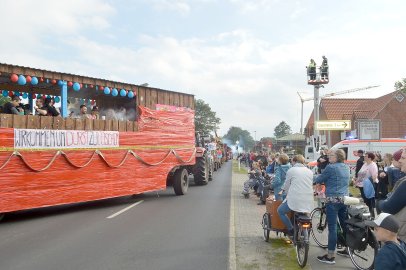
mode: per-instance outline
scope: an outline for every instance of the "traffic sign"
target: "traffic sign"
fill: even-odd
[[[350,130],[351,128],[351,121],[349,120],[333,120],[331,121],[316,121],[316,130]]]

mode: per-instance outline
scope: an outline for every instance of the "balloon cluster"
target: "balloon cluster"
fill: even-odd
[[[122,89],[119,90],[115,88],[110,89],[110,88],[106,86],[104,87],[90,84],[89,87],[92,88],[96,88],[96,92],[102,88],[105,95],[111,95],[115,97],[118,96],[123,97],[127,96],[129,98],[134,98],[135,94],[132,90],[128,90]],[[27,84],[36,85],[40,82],[44,82],[44,78],[39,79],[34,76],[32,77],[28,75],[27,76],[21,75],[13,74],[9,77],[11,81],[20,85],[25,85]],[[45,83],[57,84],[61,86],[65,83],[75,91],[79,91],[83,86],[81,83],[68,81],[67,83],[62,80],[50,79],[46,79]],[[89,85],[84,85],[86,89]],[[3,90],[3,95],[5,94]]]

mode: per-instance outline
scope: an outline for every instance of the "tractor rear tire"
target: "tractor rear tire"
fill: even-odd
[[[175,171],[173,178],[173,185],[174,191],[176,195],[185,195],[187,192],[189,184],[189,180],[188,179],[189,175],[186,169],[183,168],[182,170],[182,168]]]
[[[196,158],[196,163],[194,167],[194,181],[196,185],[206,185],[208,184],[209,172],[209,166],[206,154],[205,154],[201,157]]]

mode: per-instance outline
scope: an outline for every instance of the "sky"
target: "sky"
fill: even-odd
[[[301,104],[297,91],[305,98],[313,96],[313,86],[307,85],[306,68],[311,57],[320,65],[323,54],[328,58],[330,69],[330,83],[320,90],[320,95],[350,89],[375,85],[380,87],[339,96],[343,98],[374,98],[394,91],[394,82],[406,77],[404,66],[406,59],[406,21],[404,17],[406,1],[344,0],[339,1],[241,0],[82,0],[0,0],[0,40],[0,62],[137,84],[147,83],[152,87],[192,94],[208,103],[221,120],[219,135],[224,135],[232,125],[249,131],[256,139],[273,136],[275,127],[283,120],[296,132],[300,131],[300,112]],[[313,101],[304,102],[304,126],[313,111]]]

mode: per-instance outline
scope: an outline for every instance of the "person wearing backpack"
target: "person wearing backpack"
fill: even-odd
[[[406,269],[406,243],[398,238],[397,234],[400,226],[398,221],[393,215],[386,213],[381,213],[375,220],[371,221],[365,221],[365,224],[371,227],[374,227],[374,232],[378,241],[380,241],[384,244],[379,251],[375,259],[374,266],[375,270],[402,270]]]

